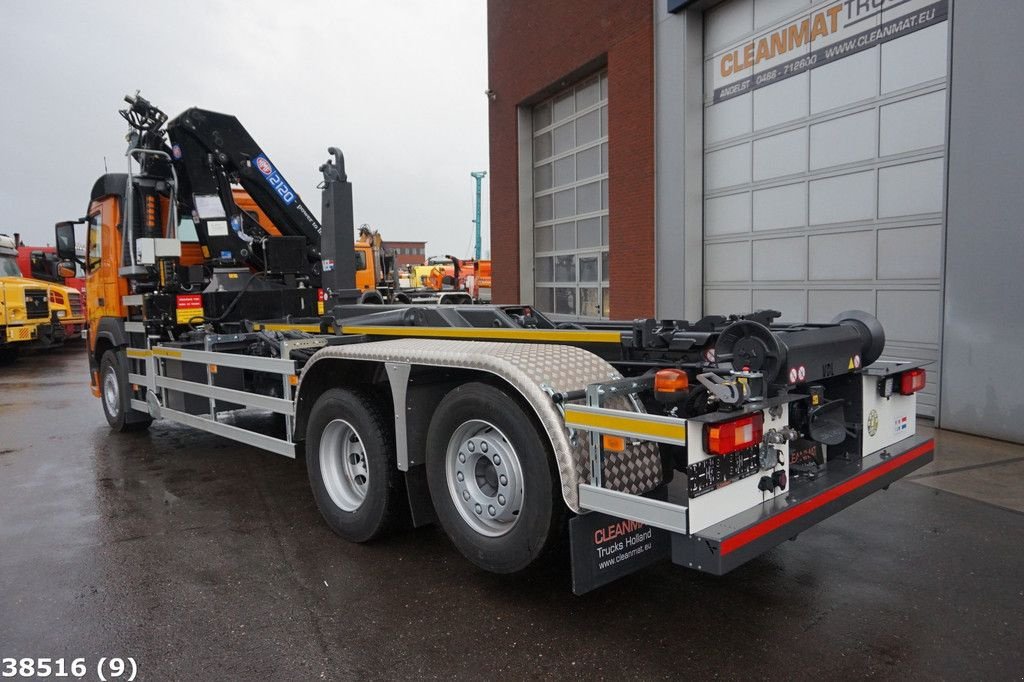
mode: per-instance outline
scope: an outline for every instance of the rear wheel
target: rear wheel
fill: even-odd
[[[564,512],[560,499],[560,484],[548,440],[518,402],[500,390],[483,383],[470,383],[452,390],[440,403],[431,422],[428,434],[427,478],[432,499],[440,523],[460,552],[480,568],[496,573],[513,573],[528,568],[558,543]]]
[[[364,542],[374,539],[397,525],[401,515],[404,494],[401,475],[397,468],[392,433],[371,395],[343,389],[332,389],[325,392],[312,407],[306,433],[306,465],[315,500],[324,519],[334,532],[349,541]]]
[[[100,383],[101,401],[105,416],[112,429],[119,432],[137,431],[147,429],[152,423],[152,417],[145,413],[131,408],[127,357],[124,351],[111,349],[103,354],[100,365]]]

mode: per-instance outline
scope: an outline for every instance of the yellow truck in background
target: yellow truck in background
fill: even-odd
[[[69,287],[24,277],[17,262],[18,254],[14,238],[7,235],[0,235],[0,363],[12,362],[23,348],[53,348],[62,345],[66,338],[64,324],[84,325],[80,293]]]

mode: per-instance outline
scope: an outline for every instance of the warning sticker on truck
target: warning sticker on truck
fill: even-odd
[[[176,295],[176,322],[179,324],[187,324],[194,318],[203,316],[204,312],[201,294]]]

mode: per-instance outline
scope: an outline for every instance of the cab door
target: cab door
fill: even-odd
[[[122,296],[127,292],[126,284],[118,274],[121,252],[121,238],[118,228],[118,199],[113,196],[91,204],[89,211],[86,254],[86,289],[90,347],[94,347],[96,327],[102,317],[123,318]]]

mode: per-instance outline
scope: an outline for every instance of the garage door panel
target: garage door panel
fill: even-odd
[[[746,313],[752,311],[751,302],[751,293],[750,289],[737,290],[706,288],[704,298],[704,304],[705,314],[717,314],[721,315]]]
[[[815,225],[824,225],[836,223],[870,220],[875,217],[876,188],[874,170],[851,173],[810,181],[810,224]]]
[[[735,242],[712,244],[707,245],[705,249],[705,262],[704,269],[707,280],[711,282],[726,282],[749,281],[751,277],[751,271],[750,242]]]
[[[751,182],[751,144],[750,142],[723,149],[707,154],[705,161],[705,190],[712,190],[739,184],[745,184]]]
[[[714,144],[741,135],[750,133],[752,124],[752,94],[748,93],[711,106],[706,110],[706,144]]]
[[[806,307],[807,295],[806,290],[764,289],[755,289],[753,293],[753,310],[776,310],[782,312],[779,322],[794,323],[802,323],[807,321]]]
[[[836,118],[810,126],[810,170],[818,170],[850,163],[872,159],[876,156],[877,124],[877,112],[873,109]]]
[[[866,230],[856,232],[832,234],[814,235],[809,238],[809,267],[811,280],[863,280],[875,278],[875,231]]]
[[[941,276],[942,262],[942,225],[931,225],[884,229],[878,231],[878,278],[883,279],[935,279]]]
[[[802,9],[808,8],[811,0],[755,0],[753,7],[754,13],[754,26],[755,30],[767,27],[781,18],[787,17]]]
[[[780,229],[804,226],[807,224],[807,184],[802,182],[757,190],[753,192],[753,230],[758,231]]]
[[[877,97],[879,90],[879,48],[875,47],[818,68],[811,71],[810,99],[810,110],[812,114],[824,112],[860,101]]]
[[[946,6],[933,0],[888,0],[884,3],[786,0],[723,1],[707,14],[705,56],[705,301],[708,314],[763,308],[781,309],[784,321],[829,321],[842,310],[861,309],[878,316],[888,335],[887,354],[899,352],[909,359],[938,358],[942,290],[943,188],[946,111]],[[934,414],[939,369],[933,366],[919,404],[921,413]]]
[[[877,316],[882,323],[887,337],[895,342],[904,342],[926,344],[933,344],[938,337],[940,325],[941,297],[939,291],[889,289],[877,291]]]
[[[879,170],[879,213],[881,217],[892,217],[941,212],[943,206],[943,181],[944,161],[940,158],[887,167]]]
[[[717,50],[751,32],[753,25],[753,0],[734,0],[733,2],[723,3],[706,14],[705,39],[707,48],[712,51]]]
[[[806,279],[807,271],[807,254],[806,239],[802,237],[786,237],[788,238],[760,239],[753,241],[753,281],[802,281]]]
[[[862,310],[872,314],[876,313],[875,294],[874,290],[854,289],[813,289],[808,292],[808,320],[812,322],[827,322],[833,319],[838,313],[848,310]]]
[[[947,24],[944,22],[882,45],[881,54],[881,92],[884,94],[944,77],[946,73]]]
[[[766,88],[755,90],[753,94],[753,126],[755,131],[760,130],[805,117],[809,106],[808,98],[809,80],[807,72]]]
[[[710,237],[738,233],[749,232],[751,228],[751,195],[748,191],[736,194],[722,196],[709,199],[705,202],[705,234]]]
[[[943,145],[945,137],[945,106],[946,94],[944,89],[893,103],[880,108],[880,155],[885,156],[909,152]]]
[[[753,181],[760,181],[805,172],[807,168],[808,148],[806,128],[799,129],[777,134],[755,140],[753,144]]]

